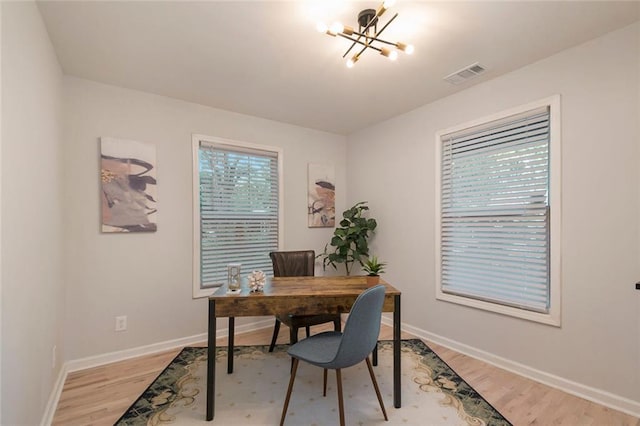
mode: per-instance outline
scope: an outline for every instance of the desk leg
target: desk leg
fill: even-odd
[[[207,366],[207,379],[206,402],[206,420],[209,421],[213,420],[215,408],[215,369],[216,347],[216,327],[215,304],[215,300],[209,299],[209,309],[208,313],[209,317],[208,332]]]
[[[235,317],[229,317],[228,320],[229,327],[228,332],[228,368],[227,370],[228,374],[233,373],[234,351],[235,321]]]
[[[393,331],[393,364],[394,376],[394,408],[401,408],[401,310],[400,295],[396,295],[394,298]]]

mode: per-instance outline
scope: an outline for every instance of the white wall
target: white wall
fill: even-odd
[[[205,333],[207,329],[207,300],[192,300],[192,161],[191,134],[196,133],[283,148],[284,168],[285,249],[312,248],[319,252],[330,237],[332,229],[307,228],[306,208],[307,162],[334,163],[336,170],[338,212],[344,210],[345,186],[346,137],[335,135],[214,109],[194,104],[69,77],[64,78],[65,140],[64,144],[66,233],[65,238],[66,269],[68,273],[65,326],[66,346],[65,360],[71,360]],[[153,143],[157,150],[158,206],[158,229],[156,233],[100,234],[99,139],[102,135]],[[128,331],[114,333],[115,315],[128,315]]]
[[[638,219],[640,215],[638,179],[639,149],[640,24],[636,24],[505,75],[352,135],[348,144],[348,202],[367,199],[380,226],[374,245],[380,257],[389,262],[387,278],[403,291],[403,321],[435,337],[440,336],[462,345],[574,382],[611,393],[640,403],[638,294],[632,287],[640,272]],[[435,300],[434,265],[434,136],[436,131],[549,96],[555,94],[562,95],[563,193],[563,279],[562,328],[556,328]]]
[[[0,102],[0,342],[2,342],[2,273],[1,275],[2,267],[2,219],[2,193],[1,189],[2,185],[2,115],[2,102]],[[0,398],[2,394],[2,352],[0,349]],[[2,98],[2,56],[0,53],[0,101]],[[2,46],[2,8],[0,5],[0,46]],[[0,402],[0,423],[2,419],[2,405]]]
[[[1,424],[11,425],[39,423],[60,367],[59,360],[52,369],[52,349],[55,344],[61,350],[62,313],[64,289],[61,269],[62,231],[60,186],[61,114],[60,102],[62,73],[37,8],[33,3],[2,3],[2,206],[1,252],[2,256],[2,305],[1,309],[2,338],[1,351],[2,365]]]

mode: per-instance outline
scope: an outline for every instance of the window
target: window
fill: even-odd
[[[281,222],[282,213],[281,204],[281,164],[282,154],[280,149],[193,135],[194,173],[194,297],[209,296],[214,288],[227,282],[227,266],[231,263],[241,263],[242,274],[255,270],[261,270],[268,274],[272,274],[272,266],[268,253],[278,249],[282,229]]]
[[[559,96],[439,133],[437,137],[437,225],[436,258],[437,272],[437,298],[444,300],[554,325],[560,325],[560,281],[559,266],[560,222],[560,202]]]

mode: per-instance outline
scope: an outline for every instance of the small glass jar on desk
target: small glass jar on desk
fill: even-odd
[[[241,290],[241,263],[229,263],[228,266],[228,293],[239,293]]]

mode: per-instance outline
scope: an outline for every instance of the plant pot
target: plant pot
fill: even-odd
[[[380,276],[378,275],[367,275],[366,277],[366,281],[368,286],[373,286],[378,284],[380,280]]]

